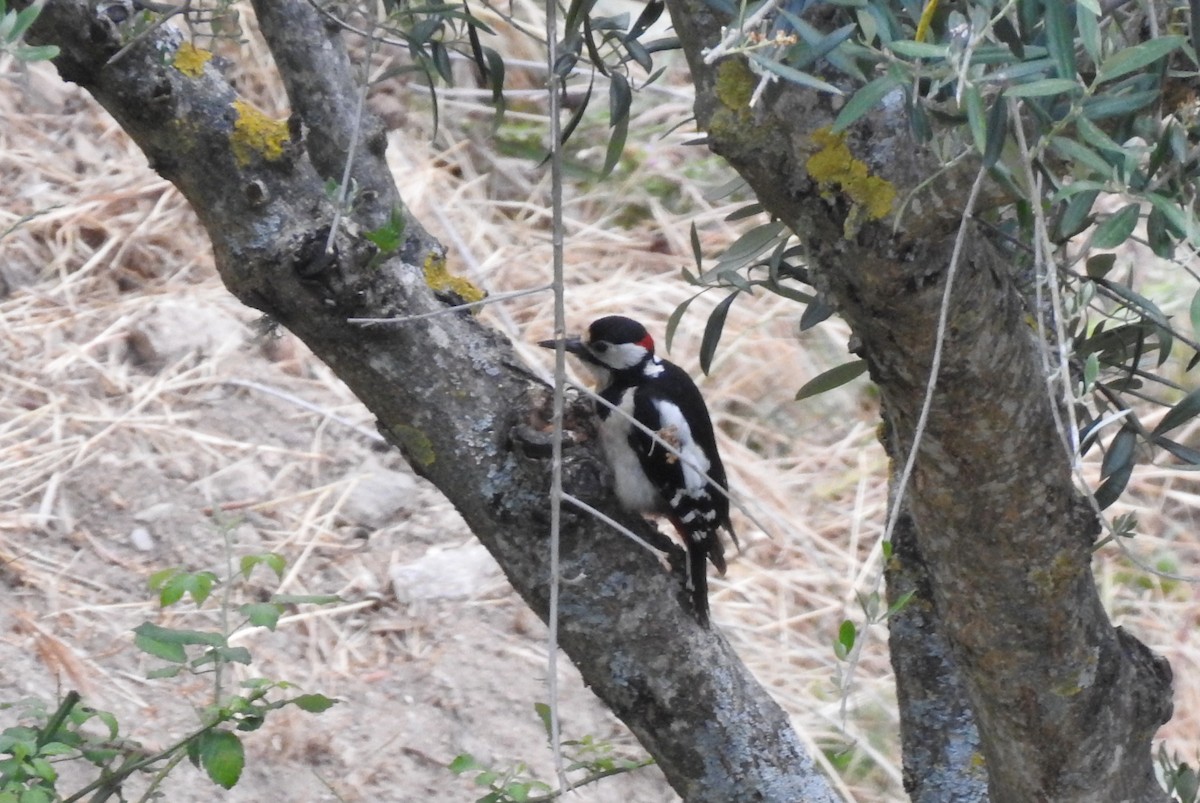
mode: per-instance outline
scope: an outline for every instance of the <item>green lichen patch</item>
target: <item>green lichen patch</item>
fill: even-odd
[[[240,166],[244,167],[250,164],[256,156],[267,161],[277,161],[283,156],[285,144],[290,140],[286,120],[273,120],[245,100],[237,99],[233,104],[237,117],[231,137],[231,144],[235,158]]]
[[[824,192],[839,190],[853,203],[854,207],[846,223],[846,235],[850,236],[864,215],[869,220],[880,220],[891,212],[896,196],[895,187],[889,182],[877,176],[872,176],[864,162],[854,158],[845,142],[845,135],[832,133],[827,127],[814,132],[813,139],[819,149],[807,160],[806,167],[810,175]]]
[[[415,426],[401,424],[390,427],[393,442],[399,443],[405,455],[410,461],[414,461],[423,466],[428,466],[435,462],[436,456],[432,443],[426,434]]]
[[[424,263],[424,274],[427,285],[436,292],[447,292],[455,294],[466,303],[473,303],[483,300],[487,294],[468,280],[460,276],[456,276],[450,273],[447,267],[445,257],[431,253]]]
[[[213,56],[212,52],[198,48],[189,42],[185,42],[178,48],[172,65],[181,73],[192,78],[197,78],[202,74],[204,66]]]
[[[1077,557],[1069,551],[1062,551],[1047,566],[1036,568],[1029,572],[1029,579],[1041,593],[1048,595],[1060,595],[1066,593],[1065,589],[1072,587],[1083,569]]]
[[[724,106],[730,110],[748,113],[756,84],[756,78],[743,59],[737,58],[729,58],[720,62],[716,71],[715,94]]]

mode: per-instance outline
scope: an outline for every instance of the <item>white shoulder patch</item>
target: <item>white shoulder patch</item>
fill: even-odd
[[[702,448],[694,439],[687,421],[679,407],[670,401],[660,399],[653,402],[658,412],[662,429],[673,428],[673,440],[678,443],[677,448],[680,453],[684,476],[684,485],[690,495],[706,490],[707,482],[705,475],[710,471],[710,463]]]
[[[643,372],[645,376],[654,377],[661,375],[665,369],[660,358],[656,356],[646,364]]]

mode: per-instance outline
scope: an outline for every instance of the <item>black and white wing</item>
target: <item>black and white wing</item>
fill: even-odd
[[[633,416],[675,449],[668,449],[640,429],[633,426],[628,433],[629,442],[649,480],[658,490],[667,508],[665,512],[686,542],[689,559],[689,582],[696,610],[702,621],[707,621],[706,558],[723,574],[726,566],[718,529],[729,526],[727,497],[715,488],[709,478],[725,486],[725,477],[705,405],[698,389],[683,370],[663,360],[661,374],[635,388],[633,400]]]

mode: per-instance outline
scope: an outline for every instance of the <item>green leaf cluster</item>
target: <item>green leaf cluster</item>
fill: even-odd
[[[1087,278],[1079,281],[1073,298],[1076,306],[1066,332],[1073,347],[1072,366],[1077,372],[1076,398],[1091,398],[1092,405],[1076,405],[1081,425],[1079,440],[1083,454],[1101,442],[1110,424],[1121,422],[1108,438],[1101,464],[1101,482],[1093,494],[1102,510],[1110,506],[1126,488],[1145,445],[1163,449],[1187,467],[1200,467],[1200,451],[1177,440],[1171,433],[1200,414],[1200,391],[1188,389],[1167,377],[1165,367],[1180,343],[1192,352],[1188,370],[1200,362],[1200,345],[1179,329],[1154,301],[1133,289],[1133,272],[1121,281],[1110,276],[1117,260],[1110,253],[1086,260]],[[1096,237],[1126,228],[1137,207],[1131,203],[1108,218],[1109,226],[1096,228]],[[1168,410],[1153,428],[1142,423],[1141,416],[1148,410],[1145,403]],[[1193,300],[1192,308],[1200,314],[1200,304]]]
[[[479,798],[474,803],[527,803],[552,790],[551,786],[530,776],[528,768],[523,762],[503,770],[496,770],[485,765],[469,754],[463,753],[450,762],[448,769],[457,776],[473,772],[475,785],[489,790]]]
[[[885,608],[883,599],[877,591],[866,594],[858,594],[858,602],[864,614],[866,625],[885,623],[890,618],[906,608],[916,591],[907,591]],[[843,661],[849,660],[862,634],[861,630],[851,619],[845,619],[839,627],[833,643],[833,651],[836,658]],[[890,551],[885,549],[885,558],[890,555]]]
[[[684,314],[697,298],[713,290],[729,292],[711,312],[703,334],[700,352],[700,367],[706,374],[711,370],[731,306],[741,294],[752,295],[758,287],[807,305],[809,312],[800,329],[810,328],[833,313],[818,301],[815,294],[800,290],[794,285],[807,282],[808,272],[797,260],[801,251],[782,222],[772,220],[747,230],[720,255],[712,266],[706,269],[698,231],[693,223],[691,230],[691,242],[695,267],[695,272],[685,267],[682,272],[685,282],[700,289],[675,309],[667,322],[665,343],[668,351]],[[727,220],[736,220],[761,214],[763,208],[755,202],[739,209],[727,216]],[[706,196],[710,201],[745,187],[740,179]]]
[[[24,36],[43,10],[44,2],[36,2],[19,11],[7,9],[7,0],[0,0],[0,53],[9,53],[20,62],[32,62],[53,59],[59,55],[59,47],[52,45],[32,46],[24,44]]]
[[[470,754],[464,753],[455,757],[447,767],[455,776],[473,774],[475,785],[487,788],[487,793],[476,799],[475,803],[540,803],[558,798],[562,793],[554,791],[550,785],[531,776],[527,765],[521,762],[504,769],[497,769],[483,763]],[[568,776],[575,775],[570,781],[569,789],[574,790],[608,777],[638,770],[654,763],[652,758],[633,759],[620,756],[610,742],[587,735],[580,740],[562,740],[561,749],[565,762],[564,771]],[[552,733],[550,706],[544,703],[535,703],[534,709],[549,739]]]
[[[118,738],[117,722],[110,714],[85,708],[79,705],[79,694],[72,692],[66,696],[56,711],[49,713],[42,701],[34,699],[0,704],[0,711],[13,711],[27,724],[13,725],[0,731],[0,800],[15,803],[35,803],[60,799],[56,790],[59,774],[54,765],[65,757],[81,757],[101,768],[115,752],[109,745]],[[106,733],[102,736],[90,734],[81,727],[95,718],[105,725]]]
[[[1195,768],[1185,761],[1180,760],[1178,755],[1168,755],[1165,742],[1159,744],[1157,759],[1165,784],[1167,793],[1180,803],[1197,803],[1200,799],[1200,776]]]
[[[292,687],[290,683],[259,678],[242,682],[240,693],[224,694],[221,683],[223,668],[232,663],[247,665],[253,660],[248,648],[230,644],[231,635],[246,627],[275,628],[287,606],[298,604],[327,604],[340,600],[332,595],[274,595],[266,602],[234,603],[232,590],[248,581],[258,566],[265,566],[280,580],[286,567],[284,557],[272,552],[242,556],[235,572],[229,535],[226,531],[226,562],[230,575],[224,578],[211,571],[190,572],[176,567],[153,573],[147,584],[165,609],[189,598],[196,607],[207,610],[220,625],[214,629],[187,629],[146,622],[133,629],[135,647],[168,665],[150,671],[147,677],[161,679],[187,672],[212,675],[214,682],[212,702],[200,711],[201,725],[157,753],[149,754],[136,742],[123,737],[113,714],[84,706],[77,691],[68,692],[52,713],[41,699],[0,704],[0,711],[16,713],[18,723],[0,730],[0,803],[32,803],[81,800],[95,791],[97,799],[111,797],[134,773],[152,773],[151,788],[158,785],[184,755],[224,789],[236,785],[246,762],[241,734],[258,730],[271,712],[289,706],[318,715],[338,702],[315,692],[281,696]],[[58,762],[79,760],[95,766],[96,779],[69,796],[59,790]],[[236,612],[243,617],[235,622],[230,615]]]
[[[581,78],[582,67],[587,66],[587,88],[561,129],[560,144],[565,145],[575,133],[591,104],[597,73],[607,80],[609,132],[604,150],[604,161],[599,170],[600,179],[609,176],[623,159],[629,129],[634,93],[657,80],[663,71],[654,66],[654,53],[676,49],[679,43],[673,36],[646,41],[646,35],[666,10],[664,0],[648,0],[632,22],[629,13],[595,14],[596,0],[572,0],[566,12],[563,38],[558,44],[558,58],[553,67],[565,94],[572,82]]]
[[[438,2],[434,0],[423,2],[399,2],[395,0],[386,0],[383,4],[385,15],[382,20],[370,19],[368,24],[378,41],[398,42],[406,47],[392,47],[393,65],[372,77],[374,84],[410,75],[423,79],[428,88],[435,132],[438,127],[439,110],[438,85],[455,86],[456,81],[452,58],[457,55],[468,58],[476,67],[478,80],[490,88],[497,124],[502,119],[506,106],[503,92],[505,73],[504,60],[496,50],[483,44],[482,36],[495,36],[489,25],[473,14],[467,2]],[[349,27],[357,27],[348,20]]]

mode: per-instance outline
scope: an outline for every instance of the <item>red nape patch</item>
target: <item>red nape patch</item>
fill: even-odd
[[[641,346],[650,352],[654,352],[654,342],[651,335],[647,334],[637,345]]]

